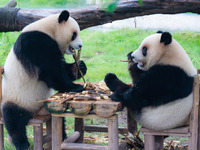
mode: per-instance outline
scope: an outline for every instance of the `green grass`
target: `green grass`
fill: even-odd
[[[81,59],[84,60],[87,66],[88,70],[86,77],[90,76],[90,82],[100,81],[104,79],[104,77],[108,72],[112,72],[116,74],[119,78],[125,82],[131,82],[127,68],[127,63],[120,62],[120,60],[125,60],[128,53],[137,49],[143,39],[147,36],[156,32],[149,31],[130,29],[121,29],[116,31],[106,32],[101,32],[97,31],[85,30],[81,31],[81,36],[84,45],[82,49],[82,54]],[[200,33],[182,32],[178,33],[173,33],[173,37],[183,46],[190,57],[196,68],[200,68]],[[21,32],[12,32],[8,33],[0,33],[0,65],[4,64],[7,56],[15,41],[20,33]],[[73,118],[67,118],[67,133],[70,134],[73,132],[73,128],[74,120]],[[28,127],[27,133],[28,133],[29,140],[32,145],[30,149],[32,149],[33,145],[33,132],[31,127]],[[7,133],[5,130],[5,150],[14,150],[13,146],[7,142]],[[86,124],[99,124],[103,121],[95,120],[86,120]],[[66,62],[73,62],[72,56],[66,56]],[[90,136],[92,134],[86,134],[86,136]]]
[[[45,9],[50,8],[54,9],[57,8],[68,8],[66,9],[73,8],[80,8],[85,7],[87,6],[96,4],[96,2],[95,1],[88,3],[87,0],[27,0],[16,0],[17,2],[17,8],[47,8]],[[4,7],[9,1],[10,0],[1,0],[0,3],[0,7]],[[112,1],[113,0],[100,0],[101,3],[104,3]]]

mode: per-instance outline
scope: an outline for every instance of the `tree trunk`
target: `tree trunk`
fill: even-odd
[[[116,10],[112,13],[108,13],[103,10],[101,6],[96,6],[79,9],[73,9],[69,10],[72,17],[76,19],[79,24],[81,29],[83,29],[94,26],[103,24],[117,20],[133,17],[147,15],[160,13],[167,14],[183,13],[186,12],[200,13],[200,1],[194,0],[143,0],[143,4],[141,5],[138,4],[138,1],[133,0],[131,1],[127,1],[118,3]],[[27,25],[42,18],[52,14],[59,13],[63,10],[59,9],[48,9],[44,10],[40,9],[29,9],[7,8],[0,8],[0,32],[15,31],[19,31],[23,29]]]

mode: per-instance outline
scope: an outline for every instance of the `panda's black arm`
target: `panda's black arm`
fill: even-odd
[[[190,94],[191,94],[193,86],[193,77],[188,76],[183,70],[177,67],[168,65],[164,66],[158,65],[153,67],[148,71],[147,71],[140,81],[138,82],[131,88],[121,94],[116,94],[111,97],[115,100],[121,101],[125,104],[124,105],[132,109],[133,110],[139,110],[144,107],[149,106],[157,106],[165,104],[173,101],[179,99],[186,97]]]
[[[74,84],[70,76],[71,72],[71,69],[66,69],[66,63],[64,59],[63,55],[60,50],[56,41],[46,34],[38,31],[32,31],[30,32],[26,32],[21,34],[15,43],[14,48],[14,52],[16,55],[18,59],[24,67],[27,73],[31,76],[38,76],[39,80],[41,80],[45,82],[48,86],[48,87],[53,88],[61,92],[65,92],[74,91],[74,92],[83,90],[83,86],[76,84]],[[38,72],[38,74],[35,73]]]
[[[122,93],[131,87],[129,86],[120,80],[118,79],[116,75],[112,73],[109,73],[106,75],[104,80],[108,88],[113,92],[118,93]]]

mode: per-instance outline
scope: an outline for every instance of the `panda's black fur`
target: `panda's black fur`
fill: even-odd
[[[76,69],[76,67],[75,63],[71,64],[66,63],[63,55],[59,49],[58,45],[54,39],[53,39],[48,35],[39,31],[30,31],[32,32],[27,32],[23,33],[20,35],[15,43],[14,47],[14,51],[18,59],[30,75],[36,75],[36,68],[38,69],[39,75],[39,80],[41,80],[47,83],[48,87],[52,88],[60,92],[67,92],[71,91],[75,92],[82,91],[83,87],[82,86],[78,84],[74,84],[73,82],[76,78],[76,74],[74,74]],[[87,70],[85,63],[82,61],[80,61],[79,64],[80,69],[84,75],[86,74],[86,70]],[[81,76],[79,72],[78,77],[79,79]]]
[[[29,143],[26,134],[26,129],[25,125],[27,125],[29,120],[34,116],[27,110],[16,105],[17,104],[12,103],[8,102],[10,103],[6,103],[3,108],[3,114],[4,122],[6,126],[6,128],[12,140],[12,141],[16,148],[16,150],[25,150],[29,147]]]

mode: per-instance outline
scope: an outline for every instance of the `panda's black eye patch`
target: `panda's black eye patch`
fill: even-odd
[[[148,55],[147,54],[147,47],[145,45],[142,50],[143,57],[144,56]]]
[[[75,32],[74,31],[72,37],[71,41],[72,41],[77,37],[77,33]]]

